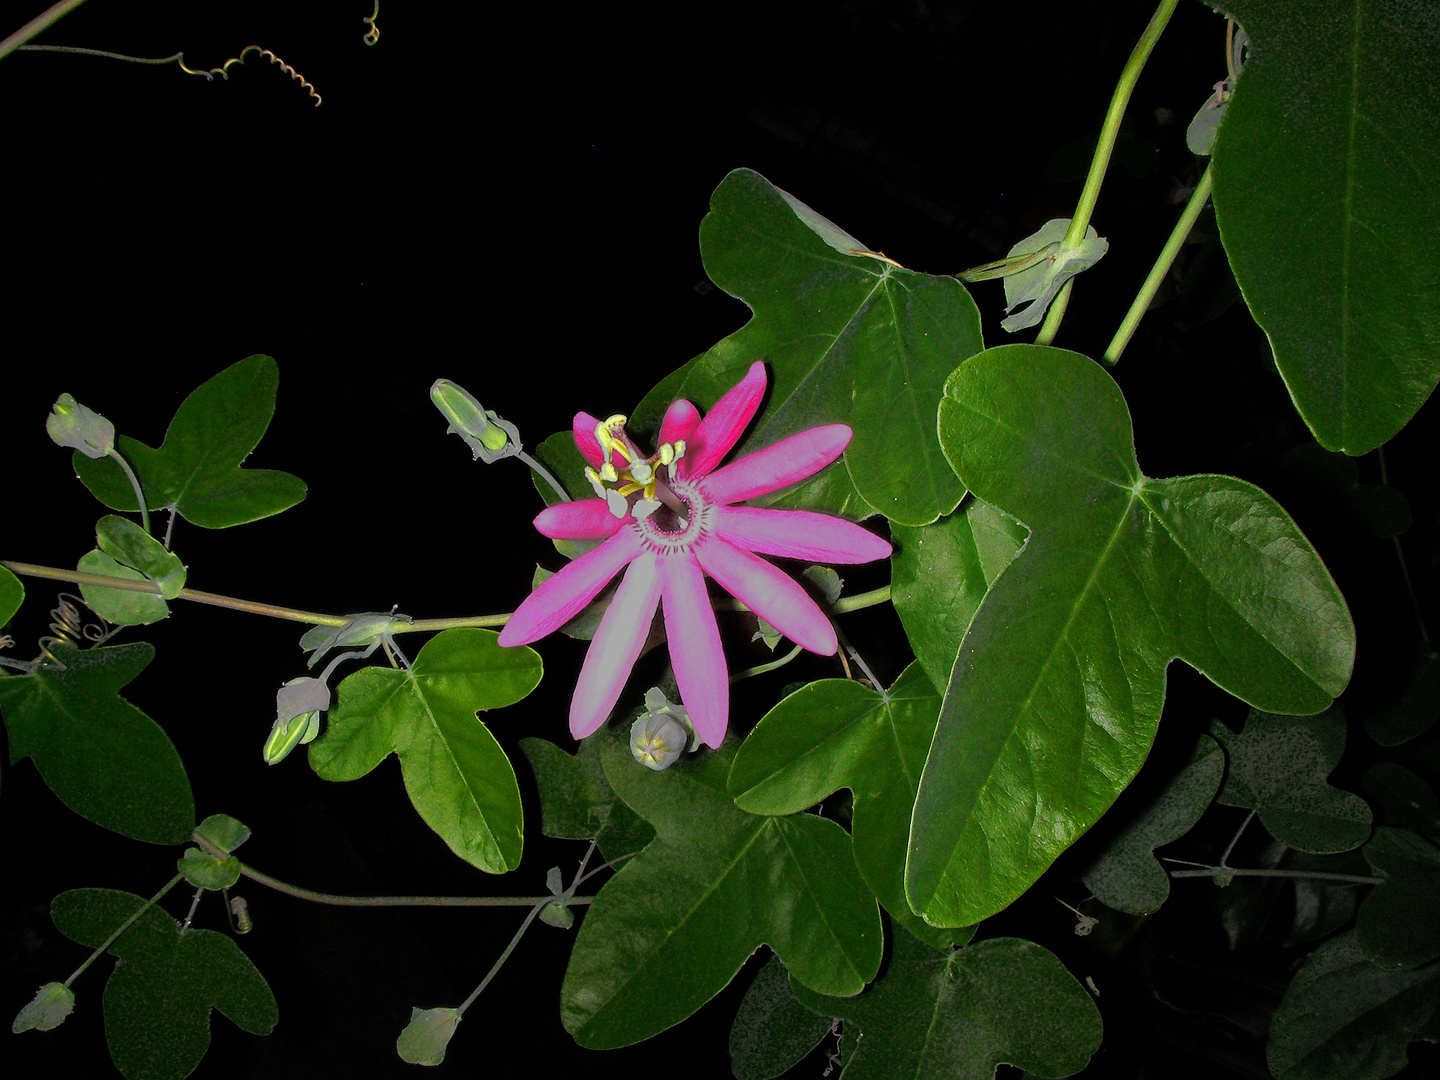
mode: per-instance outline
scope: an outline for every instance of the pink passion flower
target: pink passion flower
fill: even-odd
[[[806,479],[840,457],[854,433],[846,424],[810,428],[717,469],[756,413],[767,384],[764,364],[757,362],[703,419],[689,401],[674,401],[661,423],[659,451],[646,458],[624,432],[624,415],[602,421],[577,413],[572,430],[597,498],[551,506],[536,517],[535,527],[548,538],[603,542],[539,585],[514,613],[498,637],[502,646],[526,645],[560,628],[592,601],[623,567],[626,573],[591,642],[571,704],[570,731],[578,740],[596,731],[611,713],[647,637],[657,606],[663,603],[664,625],[680,694],[698,736],[713,749],[722,743],[728,723],[729,677],[704,577],[708,575],[794,642],[825,656],[837,652],[835,628],[803,588],[759,554],[827,563],[861,563],[890,557],[891,544],[850,521],[815,512],[777,510],[733,505]]]

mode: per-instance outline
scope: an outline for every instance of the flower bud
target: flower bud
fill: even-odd
[[[48,434],[58,445],[78,450],[90,458],[101,458],[106,456],[114,446],[115,426],[102,416],[80,404],[69,393],[61,393],[45,423]]]
[[[330,706],[331,692],[327,685],[319,679],[311,677],[292,679],[277,692],[277,718],[261,752],[267,764],[274,765],[285,759],[296,746],[311,742],[319,732],[319,713]]]
[[[631,752],[638,762],[653,770],[663,770],[680,758],[682,754],[696,749],[698,741],[686,711],[681,705],[670,703],[658,688],[652,688],[646,692],[646,711],[632,726],[630,741]]]
[[[471,448],[475,457],[482,458],[488,463],[517,454],[521,451],[518,429],[493,412],[485,410],[477,400],[460,386],[448,380],[440,379],[433,384],[430,391],[432,401],[449,422],[448,431],[459,434]]]
[[[296,746],[312,741],[319,732],[319,713],[313,711],[300,714],[288,720],[276,720],[262,750],[262,754],[267,764],[274,765],[284,760]]]

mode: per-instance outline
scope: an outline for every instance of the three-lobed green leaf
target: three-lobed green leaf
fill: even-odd
[[[279,1020],[275,998],[264,978],[228,935],[192,927],[185,930],[160,908],[131,893],[107,889],[77,889],[58,895],[52,903],[51,916],[62,933],[85,946],[98,947],[139,910],[146,910],[108,949],[118,960],[102,995],[106,1036],[115,1065],[128,1080],[181,1080],[199,1064],[210,1044],[210,1013],[216,1007],[241,1028],[254,1034],[268,1034]]]
[[[1100,902],[1113,909],[1140,916],[1157,911],[1169,896],[1170,878],[1154,856],[1154,849],[1180,838],[1199,820],[1220,786],[1225,771],[1224,757],[1214,740],[1202,735],[1189,762],[1154,800],[1131,819],[1081,875],[1085,885]]]
[[[159,450],[124,435],[117,446],[139,478],[150,510],[172,508],[188,521],[205,528],[224,528],[270,517],[302,501],[307,489],[299,478],[282,471],[242,468],[242,463],[260,441],[273,415],[279,378],[278,367],[271,357],[257,354],[230,366],[193,391],[178,408]],[[109,458],[90,459],[78,451],[73,455],[77,475],[101,502],[120,511],[138,511],[133,488],[119,465]]]
[[[97,824],[131,838],[164,844],[184,842],[194,827],[194,801],[185,769],[173,744],[156,721],[119,696],[119,690],[135,679],[155,655],[149,643],[79,650],[67,642],[53,642],[48,649],[53,660],[25,676],[0,675],[0,705],[9,735],[12,764],[29,755],[47,784],[68,807]]]
[[[602,887],[577,936],[561,992],[561,1016],[566,1027],[581,1045],[599,1050],[638,1042],[682,1021],[727,985],[749,956],[764,943],[776,951],[796,978],[826,994],[856,995],[879,969],[883,931],[877,906],[855,867],[849,837],[837,823],[810,814],[766,818],[737,810],[726,789],[734,743],[656,773],[635,762],[623,734],[602,735],[601,758],[609,785],[656,830],[656,838]]]
[[[838,467],[757,503],[827,511],[856,519],[878,512],[904,524],[923,525],[955,509],[964,491],[946,465],[935,437],[935,418],[944,380],[956,363],[983,347],[977,308],[957,279],[906,270],[883,258],[853,254],[864,246],[807,206],[749,169],[736,169],[716,188],[699,236],[705,268],[714,283],[752,308],[754,319],[655,387],[632,415],[637,425],[657,425],[663,410],[678,396],[709,409],[758,359],[768,363],[771,374],[769,401],[736,454],[757,450],[807,428],[845,422],[854,430],[844,469]]]
[[[922,1077],[944,1077],[956,1080],[993,1080],[1000,1063],[1015,1065],[1034,1075],[1055,1078],[1080,1072],[1101,1043],[1101,1017],[1090,996],[1054,955],[1036,943],[1014,938],[994,938],[940,954],[902,931],[895,935],[894,951],[885,978],[866,995],[852,999],[828,998],[792,981],[792,991],[800,1002],[820,1014],[845,1019],[845,1040],[856,1040],[845,1067],[845,1080],[911,1080]]]
[[[940,948],[969,936],[925,925],[911,913],[904,892],[905,854],[912,810],[940,706],[940,698],[917,662],[908,666],[889,689],[882,692],[852,680],[830,679],[812,682],[782,700],[763,717],[736,754],[727,786],[739,809],[755,814],[788,815],[817,804],[842,787],[854,792],[851,829],[855,860],[863,879],[888,913],[928,943]]]
[[[1329,784],[1326,780],[1342,758],[1346,736],[1345,720],[1334,712],[1313,716],[1275,716],[1253,710],[1239,734],[1215,721],[1210,731],[1225,747],[1228,759],[1226,780],[1216,799],[1220,804],[1256,810],[1261,824],[1286,846],[1313,853],[1329,853],[1352,850],[1369,837],[1372,814],[1364,799]]]
[[[325,734],[309,746],[309,762],[319,776],[333,781],[353,780],[367,774],[391,753],[398,755],[407,792],[421,817],[457,855],[488,873],[504,873],[518,865],[523,842],[523,816],[518,786],[509,759],[476,713],[509,705],[523,699],[540,682],[540,656],[527,647],[505,648],[496,645],[497,633],[482,628],[448,629],[425,644],[409,670],[368,666],[341,682]]]
[[[1393,436],[1428,398],[1440,373],[1440,252],[1433,240],[1440,232],[1440,79],[1440,30],[1428,5],[1394,0],[1225,0],[1225,12],[1242,23],[1254,43],[1213,148],[1214,203],[1225,250],[1250,310],[1269,337],[1279,369],[1302,417],[1324,447],[1365,454]]]
[[[1157,481],[1143,476],[1136,461],[1129,413],[1114,381],[1085,356],[1044,346],[1014,345],[988,350],[961,365],[948,380],[940,414],[940,441],[966,488],[1031,529],[1025,548],[993,583],[972,620],[951,674],[913,818],[906,884],[911,907],[936,926],[972,924],[1006,906],[1103,813],[1135,775],[1148,752],[1161,713],[1167,664],[1178,656],[1234,695],[1273,712],[1318,713],[1344,688],[1353,662],[1354,628],[1343,600],[1317,554],[1282,509],[1259,489],[1233,478],[1209,475]]]

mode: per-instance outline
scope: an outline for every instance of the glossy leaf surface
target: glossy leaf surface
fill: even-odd
[[[1154,913],[1162,906],[1170,891],[1170,878],[1153,854],[1154,849],[1182,837],[1199,819],[1219,788],[1224,774],[1224,756],[1215,741],[1202,735],[1190,762],[1171,781],[1164,791],[1119,833],[1083,874],[1084,885],[1106,906],[1135,915]]]
[[[210,1011],[217,1008],[242,1029],[255,1034],[268,1034],[279,1020],[276,1000],[264,978],[228,935],[192,927],[182,933],[179,924],[163,910],[152,905],[108,950],[119,959],[106,985],[103,998],[106,1037],[114,1063],[127,1080],[181,1080],[197,1066],[210,1045]],[[83,945],[98,947],[147,901],[131,893],[105,889],[78,889],[56,896],[50,914],[61,932]]]
[[[154,648],[147,643],[79,650],[64,642],[51,644],[50,652],[63,666],[48,664],[25,676],[0,676],[0,705],[9,733],[12,764],[29,755],[46,782],[66,806],[99,825],[135,839],[164,844],[184,842],[194,827],[194,802],[187,776],[176,749],[164,731],[146,714],[119,696],[119,691],[139,675],[154,656]]]
[[[100,618],[117,625],[128,626],[148,625],[167,617],[169,613],[168,604],[162,597],[152,594],[99,586],[82,584],[80,590],[85,602]],[[79,571],[136,581],[147,580],[142,573],[120,563],[100,549],[93,549],[80,558],[76,566]]]
[[[0,566],[0,628],[4,627],[19,609],[23,602],[25,591],[22,582],[7,568]]]
[[[1384,970],[1365,959],[1352,931],[1323,943],[1297,972],[1272,1020],[1266,1061],[1277,1080],[1384,1080],[1406,1068],[1408,1043],[1432,1027],[1440,997],[1440,963],[1405,971]]]
[[[367,774],[392,752],[398,755],[407,791],[418,813],[458,856],[490,873],[512,870],[519,863],[523,838],[522,810],[517,782],[508,758],[476,713],[513,704],[533,690],[542,675],[539,655],[527,647],[503,648],[496,644],[496,632],[468,627],[446,631],[425,643],[409,671],[371,666],[349,676],[340,685],[325,734],[309,746],[310,764],[326,780],[353,780]]]
[[[1225,783],[1216,799],[1220,804],[1257,810],[1260,823],[1279,841],[1303,851],[1322,853],[1345,851],[1359,846],[1369,835],[1372,815],[1362,798],[1328,784],[1327,779],[1342,757],[1346,736],[1344,719],[1335,713],[1306,717],[1266,715],[1253,710],[1239,734],[1218,723],[1212,724],[1211,732],[1225,747],[1229,761]]]
[[[873,257],[848,254],[857,241],[757,173],[738,168],[715,190],[699,236],[706,271],[717,285],[752,308],[754,319],[659,385],[634,412],[636,423],[655,426],[670,401],[682,397],[707,410],[759,359],[770,365],[772,394],[736,456],[761,448],[799,431],[822,424],[847,423],[855,430],[845,458],[847,471],[837,466],[791,489],[756,503],[820,510],[860,519],[876,511],[903,523],[921,526],[955,509],[964,491],[945,462],[935,437],[935,418],[945,378],[956,364],[982,347],[978,310],[957,279],[921,274]]]
[[[1027,533],[1023,526],[986,503],[972,498],[957,512],[919,529],[892,524],[892,599],[914,653],[936,689],[946,687],[962,639],[986,591],[1023,546]]]
[[[993,584],[973,619],[954,666],[914,811],[906,889],[912,907],[935,925],[970,925],[1006,906],[1109,806],[1137,772],[1151,745],[1163,702],[1166,666],[1177,656],[1247,702],[1276,711],[1318,713],[1346,685],[1353,661],[1354,630],[1345,604],[1319,557],[1283,510],[1258,488],[1216,475],[1154,480],[1140,474],[1126,403],[1111,378],[1083,355],[1038,346],[1012,345],[986,351],[961,365],[948,380],[940,414],[941,442],[967,489],[1031,529],[1026,547]]]
[[[856,863],[868,886],[888,912],[929,943],[940,948],[969,936],[927,926],[910,912],[904,893],[905,854],[914,800],[941,702],[919,664],[913,662],[884,693],[853,680],[833,679],[814,681],[784,699],[761,720],[738,751],[728,779],[729,790],[739,808],[753,814],[792,814],[817,804],[843,787],[853,791],[851,832]]]
[[[1440,232],[1440,78],[1440,28],[1429,5],[1400,0],[1227,0],[1225,11],[1242,23],[1254,44],[1213,149],[1214,204],[1224,246],[1249,308],[1269,336],[1278,366],[1301,415],[1324,447],[1353,454],[1365,453],[1393,436],[1425,401],[1440,374],[1440,249],[1433,240]]]
[[[725,787],[734,751],[732,743],[657,772],[636,763],[622,733],[597,734],[606,777],[614,790],[656,829],[656,839],[603,886],[582,922],[560,994],[563,1024],[581,1045],[599,1050],[638,1042],[685,1019],[729,983],[746,960],[763,943],[776,950],[797,980],[833,995],[855,995],[877,974],[883,948],[879,910],[855,867],[848,835],[837,823],[811,815],[776,818],[748,814],[736,808]]]
[[[274,470],[241,468],[242,463],[258,444],[273,416],[279,377],[278,366],[269,356],[255,355],[230,366],[189,394],[177,411],[158,450],[127,436],[121,436],[117,446],[140,478],[150,510],[172,508],[188,521],[206,528],[224,528],[272,516],[302,501],[307,488],[297,476]],[[77,451],[73,456],[77,474],[101,502],[115,510],[137,511],[133,488],[119,465],[109,458],[91,459]]]
[[[903,932],[895,935],[894,952],[884,979],[862,997],[851,999],[828,998],[791,982],[797,1000],[818,1013],[838,1016],[846,1020],[845,1039],[860,1036],[845,1066],[844,1080],[911,1080],[922,1077],[944,1077],[956,1080],[993,1080],[1000,1063],[1015,1065],[1034,1075],[1053,1078],[1080,1072],[1101,1043],[1101,1016],[1086,991],[1051,952],[1031,942],[1013,938],[994,938],[940,954]]]

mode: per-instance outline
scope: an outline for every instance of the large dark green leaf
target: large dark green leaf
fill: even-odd
[[[905,850],[918,783],[931,742],[941,701],[918,663],[910,664],[889,689],[882,692],[853,680],[831,679],[812,682],[784,699],[764,716],[737,753],[729,778],[729,790],[739,808],[754,814],[792,814],[820,802],[842,787],[854,793],[851,829],[856,863],[868,886],[888,912],[929,943],[940,948],[969,937],[927,926],[910,912],[904,893]]]
[[[1277,839],[1291,847],[1307,852],[1328,853],[1352,850],[1369,837],[1372,814],[1364,800],[1326,782],[1343,755],[1346,733],[1344,719],[1334,713],[1307,717],[1275,716],[1253,711],[1239,734],[1216,722],[1210,732],[1224,744],[1229,759],[1225,783],[1216,800],[1220,804],[1257,810],[1261,824]]]
[[[771,366],[771,397],[737,454],[759,449],[803,429],[826,423],[847,422],[856,432],[846,455],[848,474],[837,468],[763,503],[823,510],[858,519],[876,511],[905,524],[923,525],[954,509],[964,492],[943,458],[936,438],[935,419],[945,377],[956,364],[982,347],[978,310],[959,281],[910,271],[875,258],[848,254],[863,245],[752,170],[734,170],[715,191],[701,229],[701,250],[707,272],[716,284],[751,307],[755,318],[653,390],[633,415],[637,424],[657,425],[664,408],[677,396],[709,409],[759,359]]]
[[[23,584],[8,568],[0,566],[0,628],[4,627],[19,609],[25,596]]]
[[[258,354],[230,366],[192,392],[179,407],[158,450],[127,436],[121,436],[117,446],[140,478],[150,510],[173,508],[185,519],[205,528],[223,528],[272,516],[300,502],[306,495],[305,483],[289,473],[240,467],[266,431],[274,412],[279,373],[274,359]],[[132,486],[117,463],[109,458],[90,459],[78,451],[73,456],[77,474],[103,504],[120,511],[138,510]]]
[[[128,1080],[180,1080],[195,1070],[210,1044],[210,1010],[217,1008],[241,1028],[254,1034],[268,1034],[278,1021],[278,1007],[265,979],[228,935],[192,927],[185,930],[161,909],[152,905],[108,950],[119,959],[105,987],[103,999],[106,1039],[116,1066]],[[60,894],[52,903],[52,917],[57,927],[71,939],[96,948],[147,902],[141,896],[110,889],[80,889]]]
[[[29,755],[48,785],[68,807],[99,825],[135,839],[164,844],[185,842],[194,827],[194,802],[189,782],[177,751],[163,730],[146,714],[119,696],[119,690],[137,677],[155,655],[148,643],[82,650],[62,641],[48,647],[53,660],[26,676],[0,676],[0,709],[8,727],[12,764]]]
[[[1214,199],[1221,236],[1245,300],[1270,339],[1277,363],[1301,415],[1324,446],[1354,454],[1367,452],[1394,435],[1429,396],[1440,371],[1440,141],[1440,25],[1431,4],[1403,0],[1225,0],[1224,10],[1242,23],[1254,45],[1213,149]]]
[[[398,754],[407,791],[420,816],[461,858],[490,873],[506,872],[519,864],[523,840],[523,817],[518,786],[509,759],[476,713],[509,705],[523,699],[541,680],[541,658],[528,647],[504,648],[496,645],[497,632],[475,628],[446,630],[425,644],[409,671],[368,666],[341,682],[325,735],[310,745],[309,760],[316,773],[327,780],[353,780],[367,774],[392,752]]]
[[[1138,771],[1150,747],[1163,704],[1167,663],[1179,656],[1229,692],[1272,712],[1315,713],[1346,685],[1353,661],[1354,631],[1345,603],[1318,556],[1283,510],[1255,486],[1223,476],[1146,479],[1136,461],[1129,414],[1117,386],[1096,364],[1078,354],[1032,345],[1011,345],[987,351],[961,365],[949,379],[940,414],[941,443],[968,490],[1030,527],[1027,544],[989,589],[968,630],[953,670],[914,811],[906,889],[912,907],[936,925],[969,925],[1003,908],[1033,882],[1064,848],[1098,819]]]
[[[855,995],[877,974],[883,948],[879,910],[855,867],[849,837],[837,823],[807,813],[784,818],[750,815],[736,808],[726,789],[734,743],[655,772],[635,762],[624,734],[600,733],[603,769],[612,788],[656,829],[656,838],[602,887],[580,927],[561,991],[561,1019],[579,1044],[599,1050],[638,1042],[680,1022],[725,987],[756,948],[768,943],[803,984],[836,996]]]
[[[940,954],[902,932],[896,934],[894,952],[885,976],[868,994],[851,1000],[826,997],[792,982],[792,990],[800,1002],[820,1014],[844,1018],[846,1040],[857,1039],[842,1074],[845,1080],[914,1080],[945,1077],[949,1080],[993,1080],[999,1064],[1010,1063],[1041,1077],[1063,1077],[1081,1071],[1101,1043],[1101,1017],[1086,991],[1051,952],[1034,943],[1016,938],[992,939]]]
[[[1433,1035],[1430,1031],[1440,1000],[1440,963],[1403,971],[1381,969],[1365,959],[1353,932],[1323,943],[1295,975],[1272,1021],[1266,1059],[1277,1080],[1383,1080],[1406,1068],[1408,1042]]]

